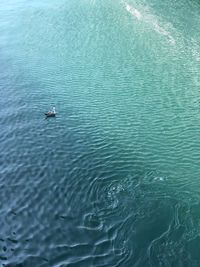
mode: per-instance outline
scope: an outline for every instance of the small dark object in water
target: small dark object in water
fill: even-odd
[[[53,107],[52,111],[47,111],[49,112],[45,113],[46,117],[55,117],[56,115],[55,107]]]
[[[56,114],[52,112],[51,113],[50,111],[44,114],[48,117],[55,117]]]

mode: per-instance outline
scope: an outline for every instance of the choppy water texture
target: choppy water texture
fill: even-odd
[[[0,5],[0,149],[0,266],[15,267],[89,267],[200,266],[200,140],[199,136],[200,130],[200,1],[118,0],[60,0],[56,1],[1,0]],[[58,117],[45,120],[44,113],[52,106],[56,106],[58,113]]]

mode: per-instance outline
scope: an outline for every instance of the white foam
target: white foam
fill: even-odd
[[[159,23],[155,22],[153,23],[154,29],[155,31],[160,34],[167,37],[169,41],[173,44],[175,44],[175,40],[174,39],[171,35],[170,32],[167,31],[159,25],[157,24]]]
[[[125,7],[128,12],[132,15],[139,20],[141,20],[151,26],[153,29],[155,31],[161,35],[165,36],[171,44],[175,44],[175,40],[172,36],[170,32],[168,31],[163,27],[161,27],[157,19],[157,17],[146,12],[143,14],[137,9],[131,5],[126,2],[123,3],[125,3]]]
[[[141,20],[142,16],[140,12],[132,6],[127,3],[125,3],[126,7],[126,10],[135,17],[139,20]]]

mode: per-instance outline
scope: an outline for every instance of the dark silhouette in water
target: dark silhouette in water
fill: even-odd
[[[55,107],[53,107],[53,109],[45,113],[46,117],[46,118],[51,117],[55,117],[56,115]]]

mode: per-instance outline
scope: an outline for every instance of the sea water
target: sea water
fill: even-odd
[[[60,0],[56,1],[1,0],[0,9],[0,183],[0,266],[33,267],[75,267],[191,266],[200,266],[200,167],[200,89],[200,3],[196,0],[192,1],[124,0]],[[55,106],[58,113],[55,118],[45,119],[44,113]]]

